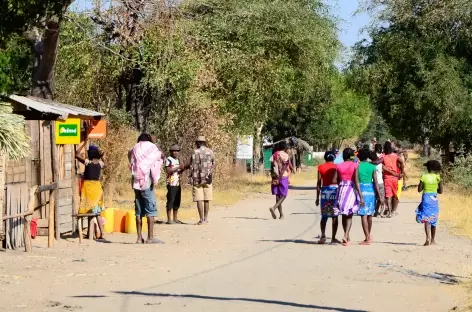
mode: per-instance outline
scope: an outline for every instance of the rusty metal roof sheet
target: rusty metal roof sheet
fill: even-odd
[[[54,117],[54,119],[65,120],[68,118],[77,118],[89,120],[94,119],[99,119],[105,115],[102,113],[78,107],[38,98],[34,97],[27,97],[15,95],[8,95],[9,99],[14,102],[23,106],[22,109],[14,109],[15,114],[25,115],[25,117],[29,120],[27,112],[35,111],[41,115]]]

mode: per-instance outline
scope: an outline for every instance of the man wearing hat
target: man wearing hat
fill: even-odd
[[[212,179],[215,166],[214,152],[206,146],[206,140],[204,136],[199,136],[196,141],[196,148],[191,158],[190,167],[191,172],[190,177],[190,183],[193,188],[193,201],[196,202],[200,218],[199,225],[203,224],[208,222],[208,214],[210,207],[210,203],[213,199],[212,186]]]
[[[181,175],[185,169],[184,168],[183,164],[180,163],[179,158],[180,148],[178,144],[173,144],[170,149],[171,156],[167,157],[165,161],[165,165],[167,174],[167,202],[166,206],[167,212],[167,224],[177,223],[178,225],[183,223],[178,219],[178,209],[180,208],[181,200]],[[173,220],[171,217],[171,213],[173,210]]]

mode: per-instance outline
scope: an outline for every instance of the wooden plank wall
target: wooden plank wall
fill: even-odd
[[[6,195],[5,188],[5,169],[6,161],[5,163],[6,158],[5,155],[0,154],[0,248],[1,246],[1,242],[4,238],[5,233],[4,228],[4,223],[2,220],[3,216],[5,213],[5,207],[6,209],[5,200]]]
[[[53,183],[52,164],[52,147],[57,148],[59,157],[60,165],[59,179],[63,181],[57,195],[59,220],[59,233],[74,231],[72,218],[73,210],[73,188],[72,183],[74,159],[74,147],[71,145],[55,145],[51,140],[51,128],[55,123],[47,121],[35,121],[33,120],[26,123],[26,128],[27,132],[31,138],[31,155],[25,159],[18,162],[7,161],[3,175],[0,169],[0,175],[5,177],[5,188],[18,184],[26,183],[28,189],[35,185],[45,185]],[[37,224],[40,229],[39,234],[47,234],[48,220],[49,216],[49,192],[42,192],[36,199],[35,207],[42,207],[36,210],[33,217],[38,219]],[[13,203],[25,201],[28,202],[28,192],[16,192],[11,191],[9,194]],[[0,207],[6,209],[6,204]]]
[[[58,191],[58,195],[57,199],[58,203],[59,225],[59,229],[60,233],[66,233],[64,232],[74,231],[72,213],[73,215],[73,188],[72,184],[73,180],[72,177],[74,157],[73,152],[73,145],[62,145],[58,147],[59,163],[60,167],[59,178],[61,181],[61,187]]]
[[[7,185],[6,196],[6,203],[7,201],[6,210],[6,215],[13,215],[28,211],[28,205],[29,189],[25,181],[21,183],[16,183]],[[6,221],[5,238],[6,244],[6,248],[11,249],[15,249],[19,248],[24,247],[24,218],[13,218]]]

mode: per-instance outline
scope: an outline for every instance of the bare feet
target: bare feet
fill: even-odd
[[[431,245],[437,245],[437,243],[433,240],[432,242],[431,240]]]
[[[430,241],[427,240],[423,246],[430,246],[431,245]]]
[[[279,218],[280,219],[284,219],[284,215],[282,213]]]
[[[318,242],[318,244],[325,244],[326,240],[326,237],[323,236],[323,238],[322,236]]]
[[[273,219],[277,219],[277,217],[274,210],[272,209],[274,208],[271,208],[269,209],[273,218]]]
[[[331,240],[331,244],[341,244],[341,241],[338,240],[334,238]]]
[[[144,243],[144,239],[142,238],[138,238],[136,242],[136,244],[143,244]]]

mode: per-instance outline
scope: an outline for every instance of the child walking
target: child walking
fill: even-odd
[[[418,187],[418,192],[423,192],[422,200],[416,211],[416,221],[419,223],[424,223],[425,228],[426,240],[424,246],[435,245],[435,238],[439,209],[439,207],[437,195],[443,193],[443,188],[440,176],[441,166],[439,162],[434,160],[430,160],[424,165],[427,169],[428,173],[422,175]]]
[[[167,173],[167,202],[166,206],[167,212],[167,224],[183,224],[178,218],[178,211],[180,207],[181,201],[181,183],[180,185],[181,175],[184,170],[184,165],[180,163],[179,159],[180,147],[176,144],[172,145],[170,150],[171,156],[167,157],[165,161],[165,165]],[[173,213],[173,220],[172,217],[172,211]]]

